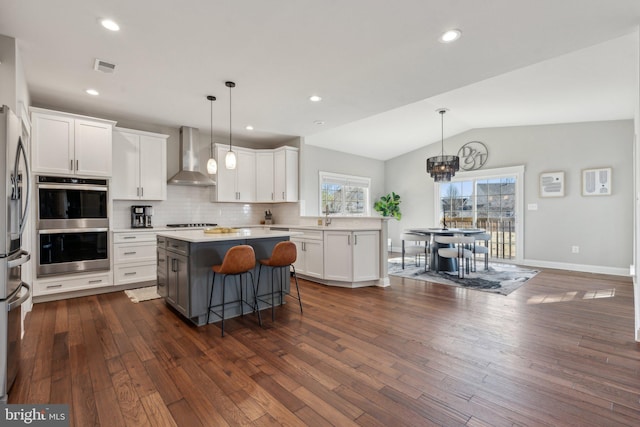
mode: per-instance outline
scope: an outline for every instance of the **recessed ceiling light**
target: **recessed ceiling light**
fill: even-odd
[[[87,88],[86,93],[90,95],[95,96],[99,95],[99,92],[97,90],[93,89],[88,89]]]
[[[319,96],[317,95],[313,95],[309,97],[309,100],[312,102],[318,102],[322,100],[323,99]]]
[[[453,29],[445,32],[439,37],[439,41],[443,43],[449,43],[458,40],[461,36],[461,31],[457,29]]]
[[[103,27],[111,31],[119,31],[120,29],[119,25],[114,21],[109,19],[102,19],[100,22]]]
[[[250,131],[254,130],[254,127],[251,125],[247,125],[245,128],[245,129]]]
[[[314,121],[314,124],[319,125],[324,125],[325,123],[325,122],[321,120],[318,120]]]

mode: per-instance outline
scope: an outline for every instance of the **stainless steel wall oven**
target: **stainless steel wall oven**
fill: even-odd
[[[103,179],[90,179],[66,177],[37,176],[37,273],[38,277],[50,275],[105,270],[109,269],[109,254],[108,181]]]

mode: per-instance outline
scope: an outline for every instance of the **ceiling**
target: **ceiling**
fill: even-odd
[[[174,127],[191,126],[210,131],[210,105],[205,95],[214,94],[214,129],[217,140],[225,141],[229,131],[229,90],[223,82],[233,80],[237,85],[232,94],[233,135],[250,143],[270,145],[300,136],[309,144],[385,160],[440,140],[440,116],[434,111],[441,106],[451,110],[445,117],[445,137],[474,128],[633,118],[638,102],[638,24],[640,20],[640,3],[636,0],[535,0],[446,0],[354,0],[346,1],[258,0],[228,1],[200,0],[111,0],[67,0],[58,3],[35,0],[0,0],[0,34],[17,38],[33,104],[102,117]],[[462,38],[453,44],[441,44],[436,38],[451,27],[462,30]],[[92,69],[96,58],[117,64],[114,74],[100,73]],[[100,18],[116,19],[122,30],[110,33],[99,25]],[[95,98],[84,93],[87,88],[96,88],[101,94]],[[323,101],[312,104],[307,98],[316,93]],[[244,130],[249,123],[255,130]]]

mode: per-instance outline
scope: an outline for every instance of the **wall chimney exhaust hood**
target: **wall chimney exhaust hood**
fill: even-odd
[[[199,170],[199,158],[198,153],[199,149],[198,136],[198,129],[184,126],[180,128],[180,171],[168,180],[168,184],[195,186],[213,186],[217,184]]]

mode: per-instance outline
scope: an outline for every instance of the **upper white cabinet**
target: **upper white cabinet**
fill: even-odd
[[[274,154],[273,150],[258,150],[256,153],[256,202],[272,202],[275,200],[274,187]]]
[[[32,108],[33,152],[33,171],[39,173],[108,177],[112,176],[112,129],[116,122],[106,120],[71,114],[36,108]]]
[[[298,201],[298,149],[291,147],[280,147],[274,151],[274,202],[294,202]]]
[[[220,144],[216,144],[215,148],[218,165],[216,192],[217,190],[217,201],[222,202],[252,202],[256,201],[256,155],[254,150],[247,149],[239,147],[233,147],[237,160],[236,169],[227,169],[225,166],[225,157],[230,148],[226,145]]]
[[[284,146],[273,150],[256,150],[256,202],[293,202],[298,201],[298,149],[293,147],[288,147]]]
[[[113,175],[111,188],[114,199],[127,200],[166,200],[167,173],[166,168],[166,144],[168,135],[121,128],[114,128],[113,135]]]

